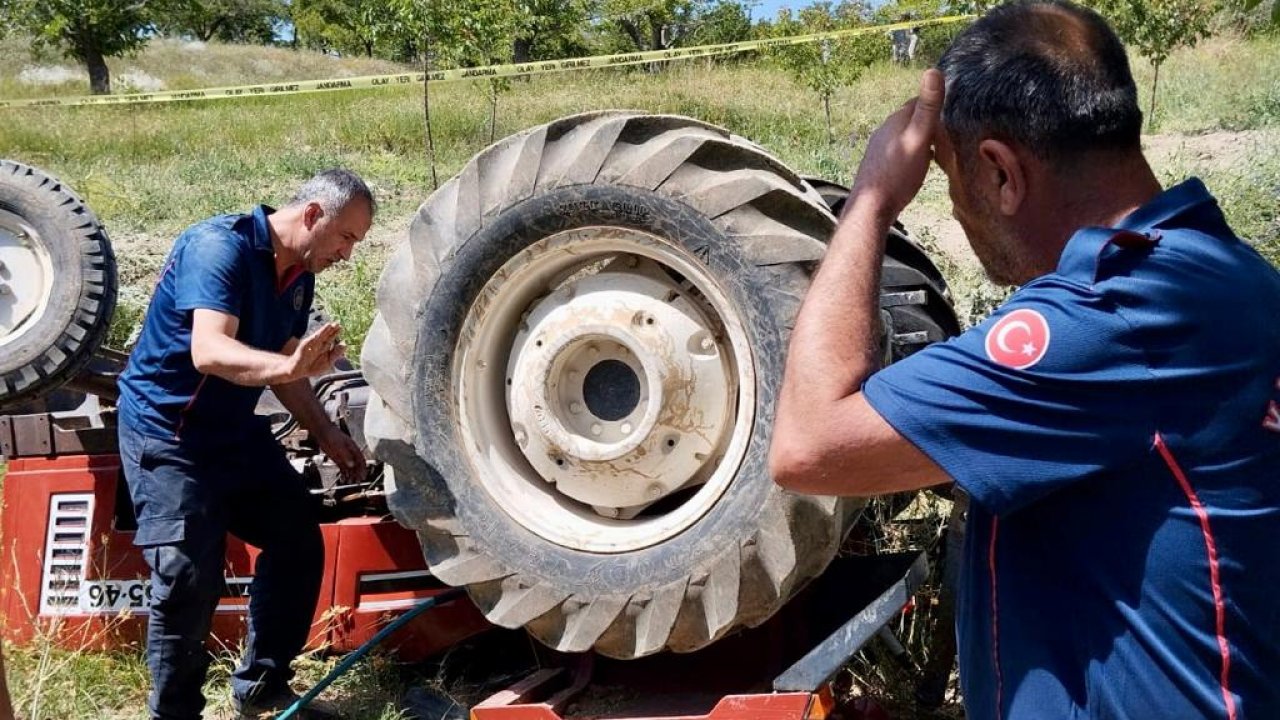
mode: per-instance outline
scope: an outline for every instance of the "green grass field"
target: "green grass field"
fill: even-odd
[[[431,167],[425,152],[421,87],[124,107],[6,110],[0,126],[0,155],[45,168],[78,190],[104,222],[116,245],[123,290],[111,342],[121,345],[141,317],[157,269],[178,231],[208,215],[283,201],[300,181],[326,166],[345,165],[367,177],[383,209],[357,260],[321,277],[320,298],[346,328],[354,357],[374,311],[372,291],[390,247],[402,239],[412,214],[431,189]],[[882,117],[913,94],[919,70],[878,64],[832,102],[838,142],[829,145],[819,98],[765,62],[691,63],[654,74],[631,70],[600,70],[515,81],[498,99],[497,136],[568,114],[606,107],[692,115],[747,136],[802,172],[847,183],[866,137]],[[1239,233],[1252,240],[1276,262],[1280,256],[1280,39],[1245,40],[1219,38],[1173,56],[1163,69],[1159,102],[1146,143],[1162,181],[1200,175],[1214,189]],[[62,651],[39,643],[7,652],[20,711],[25,717],[143,718],[147,677],[138,648],[107,656]],[[276,49],[184,44],[165,40],[135,58],[111,61],[114,74],[142,89],[168,89],[394,72],[401,66]],[[936,171],[904,221],[933,247],[958,294],[961,314],[976,320],[1000,294],[982,281],[949,214],[945,183]],[[437,176],[444,181],[490,141],[488,85],[457,83],[432,89]],[[0,98],[83,94],[88,83],[62,60],[30,57],[20,38],[0,40]],[[360,717],[396,717],[396,699],[411,676],[383,659],[364,664],[336,693]],[[230,654],[217,662],[207,691],[218,709],[224,709]],[[1146,109],[1151,70],[1139,59],[1134,64]],[[331,660],[304,662],[303,680],[314,681]]]

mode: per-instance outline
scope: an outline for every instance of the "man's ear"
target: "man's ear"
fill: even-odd
[[[323,209],[318,202],[310,202],[304,207],[303,216],[304,225],[308,231],[312,230],[317,222],[325,215]]]
[[[994,191],[996,199],[996,206],[1002,215],[1011,216],[1017,213],[1027,196],[1027,168],[1018,154],[1012,146],[999,140],[988,138],[980,142],[977,150],[982,176],[988,188]]]

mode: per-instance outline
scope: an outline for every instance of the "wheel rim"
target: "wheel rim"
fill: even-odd
[[[31,330],[45,311],[52,294],[53,275],[51,258],[38,232],[19,216],[0,209],[0,348],[13,342]]]
[[[487,283],[465,318],[452,369],[463,446],[479,482],[513,520],[528,530],[556,544],[576,550],[604,553],[632,551],[660,543],[686,530],[710,510],[732,482],[745,451],[754,419],[756,373],[742,320],[706,268],[683,249],[655,235],[627,227],[590,227],[561,232],[537,242],[508,261]]]

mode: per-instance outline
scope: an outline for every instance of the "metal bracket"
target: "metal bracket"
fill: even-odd
[[[922,552],[911,565],[904,576],[884,591],[881,595],[773,681],[774,692],[813,692],[838,671],[840,667],[903,608],[911,596],[927,577],[929,565],[926,555]]]

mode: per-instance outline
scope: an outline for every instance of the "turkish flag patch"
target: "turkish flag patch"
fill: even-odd
[[[985,349],[988,356],[995,363],[1007,367],[1020,370],[1032,367],[1044,357],[1049,346],[1051,334],[1048,323],[1042,314],[1035,310],[1022,308],[1008,313],[991,327],[985,338]]]

